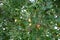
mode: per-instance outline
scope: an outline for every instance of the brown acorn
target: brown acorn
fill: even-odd
[[[40,29],[40,26],[42,25],[38,24],[36,26],[37,29]]]

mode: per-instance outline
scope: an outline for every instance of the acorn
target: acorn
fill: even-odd
[[[36,26],[37,29],[40,29],[40,26],[42,25],[38,24]]]

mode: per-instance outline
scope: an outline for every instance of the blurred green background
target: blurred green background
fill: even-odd
[[[0,0],[0,40],[60,40],[60,0]]]

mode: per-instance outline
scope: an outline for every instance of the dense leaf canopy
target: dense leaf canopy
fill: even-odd
[[[0,40],[60,40],[60,0],[2,0],[0,4]]]

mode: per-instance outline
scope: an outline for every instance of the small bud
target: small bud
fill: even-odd
[[[29,26],[33,25],[31,24],[30,22]]]
[[[18,8],[14,9],[18,11],[19,9]]]
[[[28,35],[30,32],[27,32]]]
[[[5,28],[2,29],[5,30]]]
[[[49,37],[49,35],[45,35],[48,37]]]
[[[26,12],[26,10],[24,9],[22,9],[21,12]]]
[[[58,29],[57,25],[56,27],[55,25],[54,29]]]
[[[59,16],[55,15],[55,19],[56,18]]]
[[[22,16],[19,18],[22,19]]]
[[[24,5],[23,7],[20,9],[24,9]]]
[[[15,22],[17,22],[17,19],[15,19]]]
[[[29,17],[28,22],[31,22],[31,19]]]
[[[4,5],[2,4],[4,3],[0,3],[0,6]]]

